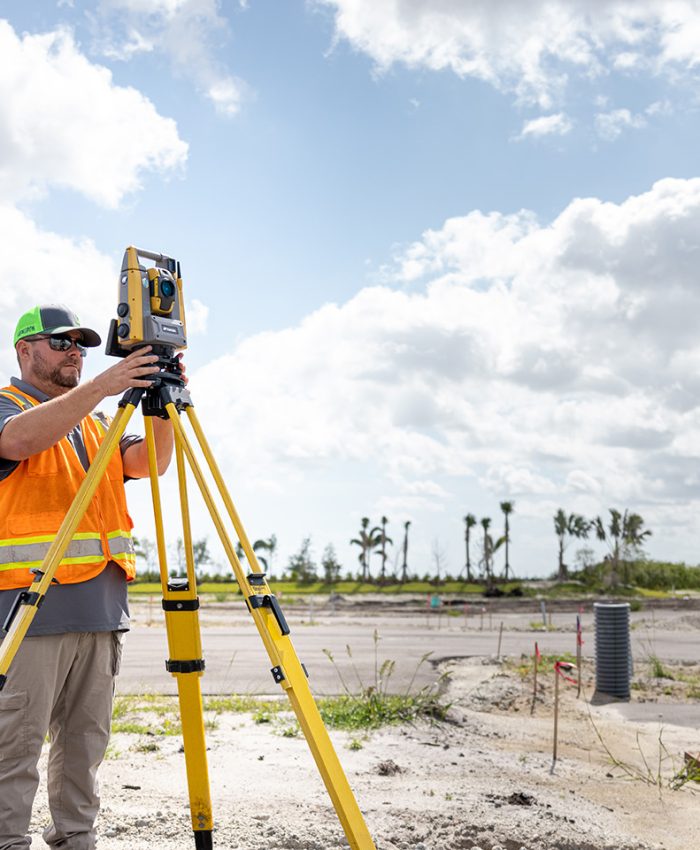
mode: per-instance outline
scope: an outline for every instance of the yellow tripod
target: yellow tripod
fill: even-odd
[[[30,588],[20,592],[6,624],[7,634],[0,648],[0,690],[4,686],[11,663],[53,579],[56,570],[88,506],[136,407],[141,403],[144,416],[162,590],[169,651],[166,668],[177,680],[191,815],[196,850],[211,850],[213,822],[205,742],[200,679],[205,667],[201,649],[197,591],[188,507],[185,459],[189,463],[231,565],[238,584],[270,658],[273,678],[287,693],[352,850],[376,850],[310,690],[305,669],[294,650],[288,625],[278,602],[270,590],[199,423],[188,392],[176,370],[164,369],[150,389],[132,389],[124,395],[106,436]],[[168,418],[173,425],[187,576],[169,579],[160,497],[152,416]],[[229,518],[252,570],[246,576],[180,418],[180,413],[185,412]]]

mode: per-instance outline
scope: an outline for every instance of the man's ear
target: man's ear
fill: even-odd
[[[27,360],[29,353],[30,344],[23,340],[20,340],[16,346],[16,353],[18,362],[21,366],[23,362]]]

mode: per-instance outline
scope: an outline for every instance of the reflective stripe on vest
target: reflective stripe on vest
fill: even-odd
[[[0,395],[11,399],[15,402],[21,407],[22,411],[29,409],[35,406],[28,399],[21,395],[10,390],[3,390]]]
[[[120,556],[135,556],[135,551],[132,536],[128,531],[118,530],[107,534],[109,549],[111,554],[116,558]]]
[[[45,558],[56,535],[47,535],[38,537],[0,540],[0,571],[41,565]],[[102,544],[99,535],[80,533],[73,537],[60,563],[67,564],[91,563],[104,557]]]

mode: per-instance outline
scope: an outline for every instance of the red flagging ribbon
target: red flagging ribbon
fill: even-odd
[[[578,684],[577,680],[567,675],[564,671],[569,672],[576,669],[576,666],[568,662],[558,661],[554,663],[554,668],[557,674],[567,681],[574,684]]]

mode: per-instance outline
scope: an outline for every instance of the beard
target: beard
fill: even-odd
[[[80,365],[76,365],[74,361],[68,360],[57,366],[51,366],[39,351],[35,351],[33,366],[36,377],[40,378],[44,382],[62,388],[72,389],[78,385],[80,378]],[[61,371],[67,366],[72,366],[76,368],[65,372]]]

